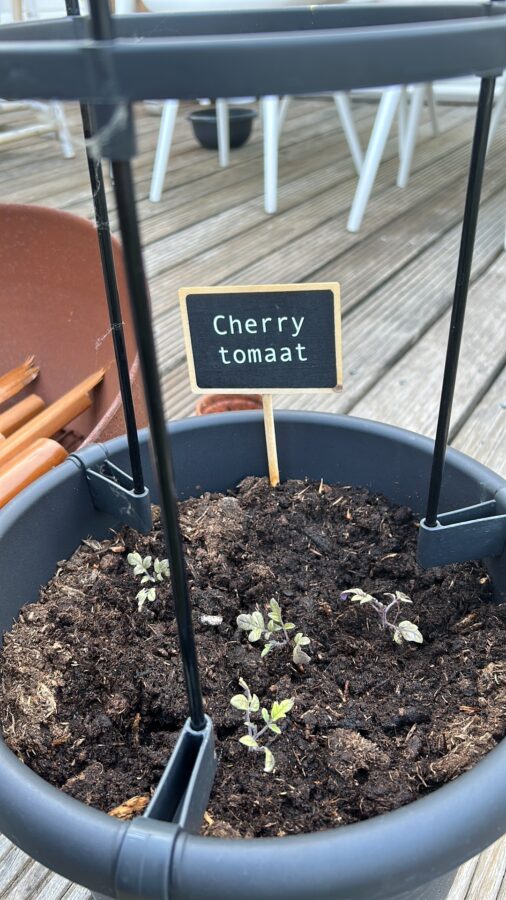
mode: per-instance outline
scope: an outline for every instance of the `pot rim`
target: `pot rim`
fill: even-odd
[[[166,853],[170,842],[170,881],[175,897],[208,900],[266,900],[287,895],[296,900],[313,897],[324,900],[337,896],[355,900],[383,898],[386,887],[401,881],[403,890],[415,888],[450,870],[496,840],[506,829],[506,739],[469,771],[426,796],[396,810],[356,824],[310,834],[246,840],[218,839],[175,832],[175,826],[146,821],[145,836],[164,833]],[[117,866],[123,841],[137,822],[121,823],[65,795],[30,770],[0,741],[0,830],[48,867],[92,889],[115,897]],[[353,418],[299,411],[275,414],[281,427],[327,426],[364,435],[383,436],[410,449],[410,445],[430,454],[434,441],[395,427]],[[9,503],[0,514],[0,539],[37,500],[50,501],[51,494],[64,484],[83,477],[72,457]],[[220,414],[172,423],[167,427],[174,438],[181,436],[186,443],[193,433],[206,428],[229,435],[239,426],[262,428],[262,412]],[[504,490],[506,481],[473,459],[449,448],[446,464],[477,480],[485,493]],[[126,448],[125,437],[107,442],[109,457]],[[80,454],[81,466],[97,449],[92,447]],[[144,447],[147,443],[147,428],[139,433]],[[38,820],[33,811],[37,808],[45,817]],[[147,862],[151,852],[145,839]]]

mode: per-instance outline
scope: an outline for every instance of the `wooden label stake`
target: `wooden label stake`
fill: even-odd
[[[272,395],[268,394],[262,396],[267,453],[270,485],[274,487],[278,485],[280,481],[279,472],[277,450],[273,410],[273,404]]]

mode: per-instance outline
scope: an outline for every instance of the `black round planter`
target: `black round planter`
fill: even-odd
[[[106,897],[184,900],[379,900],[434,900],[446,896],[455,868],[506,832],[506,745],[506,740],[468,773],[430,795],[403,808],[362,823],[311,835],[244,841],[210,839],[186,833],[171,823],[144,818],[125,824],[85,806],[56,790],[30,771],[0,741],[0,829],[18,845],[52,869]],[[3,632],[8,629],[23,603],[37,599],[39,586],[53,576],[58,560],[67,557],[88,534],[100,538],[121,525],[121,517],[98,510],[92,501],[85,468],[101,466],[106,457],[120,467],[128,469],[127,441],[120,437],[103,446],[96,445],[71,458],[13,500],[0,514],[0,581],[2,597],[0,624]],[[284,478],[302,477],[367,486],[422,514],[429,480],[433,442],[400,429],[351,418],[298,412],[276,415],[279,456]],[[261,413],[248,412],[202,417],[170,425],[179,496],[229,489],[247,474],[266,474],[266,450]],[[506,482],[483,466],[455,451],[448,451],[441,508],[452,509],[495,498],[499,511],[506,512]],[[146,432],[139,433],[147,482],[154,502],[157,498]],[[505,582],[506,556],[503,552],[489,567],[493,577]]]
[[[218,149],[217,116],[215,107],[191,112],[188,117],[192,124],[193,130],[196,138],[205,149]],[[234,149],[243,145],[250,137],[253,121],[258,114],[252,109],[236,107],[229,107],[229,124],[230,148]]]

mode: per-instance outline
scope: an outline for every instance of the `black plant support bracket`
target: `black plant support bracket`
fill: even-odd
[[[116,864],[115,881],[115,896],[120,900],[170,900],[171,892],[170,881],[177,840],[184,837],[183,832],[197,833],[200,828],[213,783],[216,766],[213,727],[209,717],[205,715],[205,727],[197,732],[192,728],[189,720],[185,723],[161,780],[143,817],[136,818],[130,824],[123,839]],[[95,900],[107,900],[96,893]]]
[[[93,504],[95,508],[112,516],[124,525],[129,525],[141,533],[148,533],[152,528],[151,500],[149,491],[146,486],[142,493],[135,493],[133,489],[133,478],[108,459],[105,447],[97,444],[80,453],[75,453],[68,457],[84,470]]]
[[[205,727],[201,730],[197,731],[192,728],[190,719],[185,723],[165,770],[145,814],[146,818],[179,824],[184,830],[194,833],[199,831],[212,787],[216,768],[213,726],[209,717],[205,715]]]
[[[502,489],[493,499],[471,506],[439,514],[436,526],[430,528],[423,518],[420,523],[417,552],[418,563],[424,568],[500,556],[506,549],[506,511],[506,489]]]

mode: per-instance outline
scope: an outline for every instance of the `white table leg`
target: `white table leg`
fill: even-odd
[[[398,171],[397,184],[400,187],[406,187],[408,182],[418,130],[420,122],[426,91],[426,85],[422,84],[414,86],[410,103],[404,148]]]
[[[490,126],[488,142],[488,148],[489,150],[498,126],[506,107],[506,81],[503,87],[502,94],[496,102],[494,107]]]
[[[228,101],[224,99],[217,99],[216,104],[217,126],[219,163],[221,167],[226,167],[229,165],[230,143]]]
[[[432,126],[434,136],[437,136],[439,133],[439,124],[437,114],[437,106],[435,98],[434,90],[432,82],[427,84],[427,94],[428,100],[429,110]]]
[[[392,124],[399,102],[402,89],[399,85],[385,89],[382,95],[366,154],[347,224],[347,229],[351,232],[357,232],[360,228],[365,211],[374,183],[377,172],[391,128]]]
[[[343,92],[338,92],[334,94],[334,99],[343,129],[353,161],[357,174],[360,175],[363,163],[363,157],[362,150],[353,119],[349,98],[347,94]]]
[[[265,211],[270,214],[275,213],[277,209],[278,152],[279,124],[279,98],[275,96],[265,96],[262,100],[263,137],[264,157],[264,201]]]
[[[281,100],[279,105],[278,126],[278,133],[280,136],[285,122],[288,109],[292,99],[291,95],[284,95]]]
[[[157,145],[150,190],[150,201],[155,202],[160,201],[169,158],[175,123],[179,104],[179,100],[169,100],[164,103]]]

